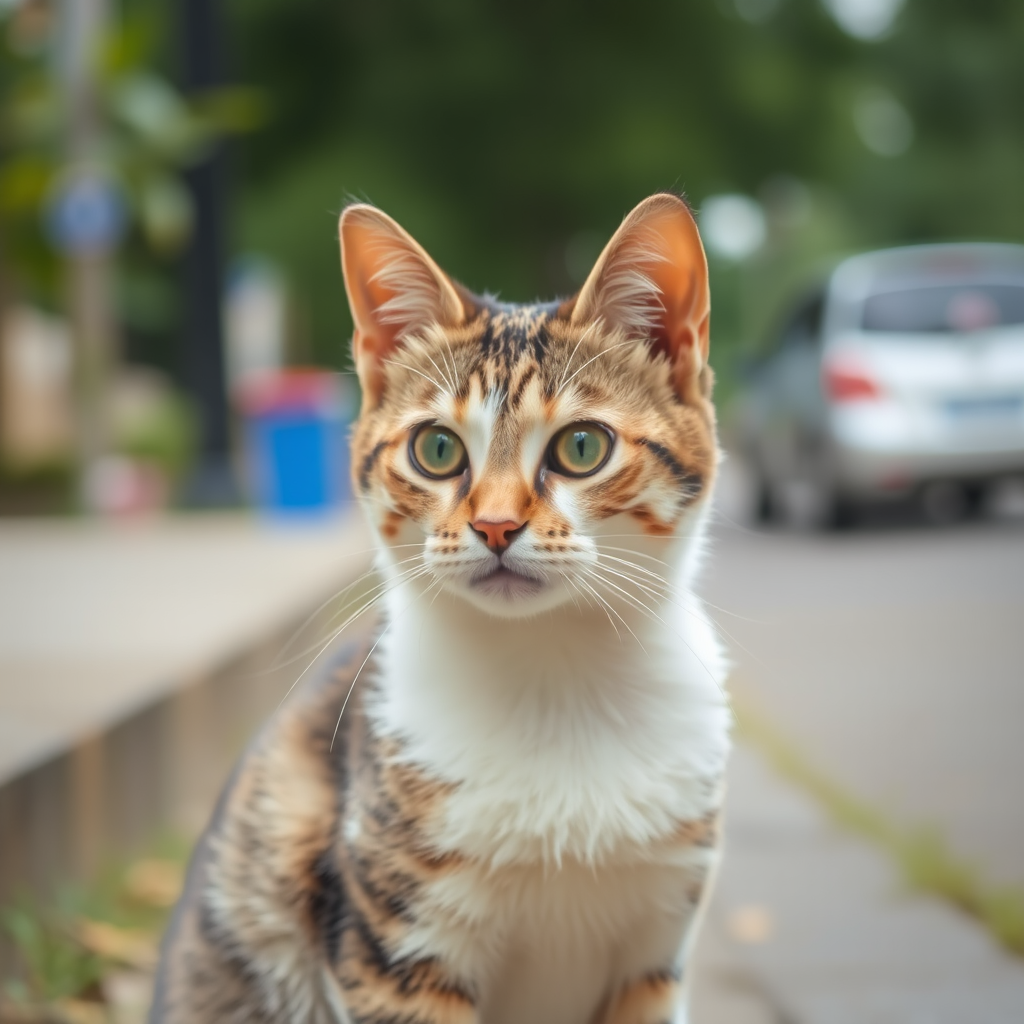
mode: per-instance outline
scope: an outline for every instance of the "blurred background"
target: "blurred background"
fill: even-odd
[[[340,276],[335,222],[347,200],[370,200],[397,218],[464,284],[518,301],[572,293],[625,212],[653,190],[683,191],[697,212],[712,267],[712,350],[726,459],[705,589],[733,650],[740,737],[761,766],[733,784],[759,807],[772,802],[755,784],[766,765],[821,816],[882,855],[904,889],[958,910],[949,924],[927,923],[928,953],[874,1009],[828,1018],[810,953],[836,931],[830,903],[725,872],[717,976],[748,979],[708,989],[718,1020],[973,1020],[965,993],[998,993],[989,1020],[1024,1020],[1024,810],[1014,781],[1024,776],[1024,645],[1024,150],[1024,6],[1011,0],[639,0],[633,3],[328,3],[323,0],[0,0],[0,903],[7,905],[0,961],[8,981],[0,1018],[136,1019],[154,939],[185,850],[238,747],[299,671],[289,660],[331,629],[321,615],[280,655],[312,607],[364,572],[369,544],[350,509],[344,437],[359,402],[347,349],[351,326]],[[885,892],[859,899],[866,912],[859,992],[881,968],[870,957],[899,931]],[[955,923],[986,944],[955,994],[935,995],[965,959]],[[750,837],[737,795],[737,850]],[[786,930],[814,902],[821,920]]]

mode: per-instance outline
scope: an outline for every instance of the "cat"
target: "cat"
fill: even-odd
[[[699,565],[718,453],[708,357],[710,302],[706,261],[695,221],[683,199],[665,192],[640,202],[614,234],[577,296],[550,304],[513,305],[473,294],[447,276],[416,241],[382,211],[363,203],[347,207],[339,221],[343,274],[354,323],[353,352],[364,403],[352,435],[353,484],[378,539],[382,623],[342,664],[299,688],[244,756],[193,859],[186,888],[164,942],[151,1020],[167,1024],[283,1021],[364,1024],[677,1024],[685,1020],[690,953],[716,864],[731,718],[721,685],[726,666],[720,643],[691,587]]]

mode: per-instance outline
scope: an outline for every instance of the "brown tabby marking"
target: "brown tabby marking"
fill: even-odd
[[[453,854],[439,855],[425,843],[451,789],[398,762],[396,745],[372,738],[362,707],[367,690],[360,689],[350,702],[331,751],[331,733],[352,678],[365,656],[364,647],[311,696],[291,706],[251,751],[205,841],[205,850],[190,874],[185,910],[165,940],[165,969],[151,1020],[173,1022],[334,1021],[329,1003],[321,993],[325,979],[341,993],[352,1021],[418,1024],[474,1024],[473,996],[435,960],[403,958],[397,951],[418,919],[418,903],[426,887],[445,875],[479,865]],[[679,983],[672,971],[645,977],[620,994],[605,1024],[670,1021],[660,1008],[671,1006]],[[717,814],[680,824],[667,843],[702,847],[714,841],[718,829]],[[290,973],[271,988],[260,975],[260,968],[274,978],[284,964]],[[360,826],[347,836],[346,823],[355,820]],[[696,903],[703,887],[697,882],[692,896]]]
[[[544,492],[543,469],[529,490],[516,475],[517,439],[529,418],[524,407],[529,396],[549,420],[554,406],[572,401],[627,410],[635,429],[619,439],[635,453],[626,471],[588,491],[589,510],[600,519],[627,512],[652,536],[670,535],[687,506],[702,494],[713,476],[716,456],[710,368],[703,368],[691,403],[681,402],[673,390],[667,361],[652,359],[628,345],[615,351],[605,337],[558,317],[564,307],[534,306],[509,311],[478,298],[473,317],[463,328],[447,332],[441,351],[447,356],[448,376],[456,386],[457,409],[466,410],[472,395],[505,395],[495,428],[492,474],[469,486],[445,518],[452,526],[476,519],[480,507],[507,509],[511,518],[531,521],[539,530],[564,528],[538,499]],[[364,494],[373,496],[375,481],[392,506],[381,531],[391,540],[399,535],[401,519],[428,519],[434,496],[413,484],[393,465],[400,453],[396,415],[427,408],[447,386],[426,345],[409,344],[392,365],[382,404],[363,413],[353,438],[354,485]],[[654,479],[678,497],[670,517],[664,519],[648,506],[634,504],[643,481]]]
[[[557,304],[511,306],[473,295],[444,276],[419,245],[379,211],[354,206],[342,217],[343,264],[356,326],[353,345],[365,403],[352,440],[353,480],[386,546],[412,536],[422,548],[456,558],[473,540],[466,532],[477,521],[526,523],[555,568],[584,547],[572,514],[589,523],[627,515],[649,536],[671,536],[710,487],[716,464],[715,424],[707,359],[709,304],[703,252],[688,210],[678,198],[662,195],[646,200],[625,220],[578,296]],[[186,889],[165,942],[150,1024],[271,1024],[478,1024],[487,980],[425,934],[444,910],[452,933],[464,907],[444,907],[444,893],[482,891],[479,914],[522,897],[516,883],[541,881],[541,901],[548,901],[548,870],[596,879],[598,866],[569,855],[556,866],[527,860],[504,867],[468,846],[455,850],[440,840],[452,806],[475,781],[469,772],[455,785],[410,759],[404,742],[384,736],[370,706],[386,686],[384,655],[367,641],[326,678],[313,678],[274,719],[243,759],[193,860]],[[695,917],[718,833],[717,779],[711,778],[691,821],[670,810],[627,869],[670,871],[680,928]],[[602,974],[579,1015],[595,1024],[670,1024],[681,994],[681,967],[660,953],[610,980]],[[549,463],[528,445],[555,425],[606,419],[615,421],[619,471],[573,481],[574,512],[559,506]],[[456,480],[428,483],[409,469],[408,444],[418,426],[436,421],[442,405],[447,417],[487,435],[486,451]],[[601,864],[601,886],[615,881],[619,862]],[[457,936],[468,948],[480,943],[480,930]]]
[[[206,852],[189,884],[190,905],[169,934],[164,955],[169,967],[154,1010],[154,1020],[180,1021],[289,1019],[332,1020],[329,1007],[317,993],[325,969],[341,989],[353,1020],[462,1021],[470,1019],[466,998],[436,964],[398,959],[393,954],[417,918],[416,906],[421,887],[462,866],[458,855],[439,855],[424,843],[450,789],[397,762],[396,745],[372,737],[362,710],[362,691],[352,697],[331,751],[331,734],[352,679],[366,653],[365,647],[311,697],[289,708],[250,753],[205,841]],[[291,972],[278,994],[260,993],[254,966],[276,975],[283,962]],[[346,822],[359,823],[346,834]],[[386,1005],[387,1015],[373,1015]]]
[[[616,1001],[610,1015],[606,1018],[607,1024],[671,1024],[679,995],[680,981],[674,973],[666,971],[653,974],[641,979],[621,994]]]

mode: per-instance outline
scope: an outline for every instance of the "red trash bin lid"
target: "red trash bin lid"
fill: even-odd
[[[336,373],[316,368],[291,368],[284,370],[261,373],[244,382],[239,391],[238,404],[243,415],[253,418],[283,412],[332,413],[339,411],[341,403],[339,383]]]

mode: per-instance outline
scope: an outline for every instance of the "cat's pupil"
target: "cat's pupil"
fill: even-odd
[[[438,461],[443,461],[444,455],[448,440],[446,436],[442,434],[437,436],[437,449],[436,453]]]
[[[587,434],[584,432],[576,432],[574,438],[578,454],[581,460],[584,458],[587,438]]]

